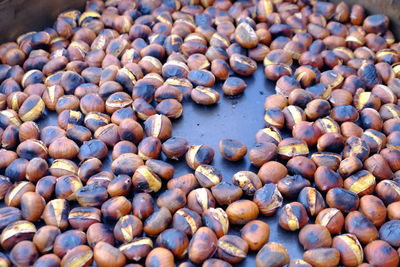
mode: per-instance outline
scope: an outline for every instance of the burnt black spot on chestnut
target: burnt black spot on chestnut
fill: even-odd
[[[278,183],[278,188],[279,190],[285,197],[295,199],[293,198],[297,198],[298,195],[303,188],[311,185],[309,180],[308,180],[304,178],[300,175],[296,175],[290,176],[288,175],[280,180]],[[300,209],[296,206],[295,207],[299,209],[298,210],[300,213]]]
[[[328,116],[330,111],[331,107],[329,103],[330,102],[324,101],[319,101],[317,107],[317,109],[320,113],[320,117],[323,117]]]
[[[250,228],[249,229],[250,232],[254,232],[258,230],[259,228],[260,227],[256,224],[251,224]]]
[[[370,129],[373,124],[374,126],[376,122],[372,119],[374,118],[370,116],[368,116],[364,113],[361,112],[360,115],[359,119],[363,129]]]
[[[400,220],[391,220],[382,225],[380,229],[379,228],[379,233],[380,239],[381,239],[387,242],[391,245],[395,247],[399,247],[400,245]]]
[[[96,139],[92,139],[92,140],[85,142],[80,148],[78,156],[80,160],[84,160],[93,157],[100,158],[98,159],[104,158],[107,154],[108,149],[104,142],[101,141]]]
[[[368,16],[364,21],[363,28],[369,33],[384,33],[387,31],[389,23],[389,21],[388,17],[382,14],[376,14],[374,15]]]
[[[24,81],[25,86],[31,84],[42,83],[43,81],[44,76],[43,75],[40,71],[37,70],[32,72],[31,73],[28,77],[25,77],[25,83]]]
[[[367,218],[364,216],[355,216],[354,218],[353,216],[352,224],[354,224],[354,227],[358,229],[370,229],[374,227],[373,223]]]
[[[339,122],[352,121],[356,121],[359,117],[359,115],[357,111],[354,106],[350,105],[341,105],[334,107],[335,108],[331,111],[331,115],[335,120]]]
[[[269,30],[271,34],[274,38],[281,36],[292,37],[293,33],[292,27],[286,24],[273,24],[269,29]]]
[[[359,200],[357,194],[342,188],[334,188],[329,191],[327,196],[327,200],[328,204],[332,207],[335,207],[345,212],[348,212],[357,208]],[[329,198],[332,197],[332,199]]]
[[[329,182],[332,183],[336,183],[340,177],[341,176],[337,173],[328,168],[324,168],[321,170],[324,170],[320,173],[324,178],[324,180]]]
[[[200,162],[204,162],[209,160],[210,156],[212,159],[213,155],[211,156],[210,150],[206,148],[204,148],[203,146],[197,151],[196,156],[196,161]]]
[[[246,88],[246,84],[243,79],[242,79],[238,77],[229,77],[226,81],[227,85],[234,87],[245,86]]]
[[[67,136],[72,140],[78,143],[82,143],[82,138],[89,137],[90,139],[91,134],[90,130],[87,128],[83,126],[79,125],[75,125],[67,129]],[[84,140],[85,141],[88,139]]]
[[[155,90],[154,86],[151,84],[142,82],[142,83],[139,84],[134,86],[133,89],[132,94],[136,97],[140,97],[147,100],[151,100],[154,94]]]
[[[376,65],[370,64],[365,64],[361,66],[361,67],[358,71],[358,75],[364,83],[365,84],[367,88],[371,88],[377,84],[383,83],[379,75],[375,66]]]
[[[322,97],[325,93],[327,89],[325,84],[319,83],[312,86],[306,88],[306,90],[312,94],[315,98],[322,98]]]
[[[189,73],[187,78],[196,86],[198,85],[205,86],[211,86],[214,84],[215,80],[215,78],[213,74],[209,71],[205,70],[199,70],[201,69],[197,70],[191,70]]]
[[[19,158],[15,160],[5,169],[5,171],[4,175],[9,178],[12,182],[17,182],[23,180],[25,176],[26,168],[28,162],[29,161],[23,158]]]
[[[62,75],[61,84],[62,85],[64,89],[66,94],[73,94],[76,88],[77,87],[82,84],[84,83],[84,78],[83,80],[82,76],[75,72],[71,71],[67,71]]]
[[[307,242],[311,245],[319,243],[321,240],[320,236],[317,235],[313,232],[309,232],[307,236]]]
[[[172,66],[167,66],[163,68],[164,76],[169,77],[184,77],[186,72],[184,69]]]

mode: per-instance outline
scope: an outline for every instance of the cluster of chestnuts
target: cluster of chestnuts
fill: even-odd
[[[312,0],[106,0],[87,0],[84,13],[76,10],[61,13],[51,28],[22,35],[16,41],[0,44],[0,199],[2,203],[0,210],[0,266],[68,267],[72,266],[229,267],[242,261],[254,252],[257,267],[313,267],[356,266],[396,267],[399,263],[400,240],[400,88],[400,43],[396,43],[386,15],[367,15],[363,7]],[[259,168],[258,173],[245,170],[237,172],[229,182],[222,180],[222,172],[212,165],[215,150],[206,144],[190,145],[185,138],[172,135],[173,121],[183,115],[182,101],[192,101],[200,105],[216,105],[221,95],[214,85],[221,82],[223,95],[234,96],[242,94],[247,86],[243,78],[256,72],[258,63],[264,63],[265,77],[276,82],[276,93],[265,98],[264,128],[256,134],[256,144],[248,150],[241,141],[230,139],[220,140],[219,151],[226,160],[238,161],[247,155],[251,163]],[[270,227],[261,218],[275,215],[280,227],[288,231],[298,231],[298,238],[305,251],[302,259],[291,259],[283,244],[269,241]],[[161,158],[170,160],[184,160],[193,172],[176,177],[173,165]],[[38,122],[52,112],[57,114],[57,126],[38,127]],[[104,169],[109,154],[112,159],[109,172]],[[231,226],[241,227],[239,234],[231,234]]]

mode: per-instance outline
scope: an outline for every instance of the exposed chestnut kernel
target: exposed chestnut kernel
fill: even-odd
[[[279,226],[288,231],[294,231],[298,230],[308,223],[309,219],[308,215],[306,210],[302,204],[298,202],[294,202],[287,204],[281,209],[281,213],[279,215],[279,222],[278,220]]]
[[[224,235],[223,237],[219,238],[217,245],[218,247],[217,251],[219,258],[220,258],[228,262],[233,264],[237,263],[241,261],[245,258],[247,257],[248,247],[248,245],[246,241],[241,238],[237,236],[231,235]]]
[[[339,251],[342,264],[346,265],[347,266],[356,266],[362,263],[364,256],[363,250],[356,236],[355,236],[351,234],[343,234],[333,238],[333,240],[332,247],[338,250]]]
[[[193,169],[196,169],[199,165],[204,164],[209,164],[213,159],[215,154],[213,149],[207,145],[194,145],[189,147],[188,151],[186,153],[186,161],[189,167]]]
[[[267,183],[261,188],[256,191],[254,196],[253,201],[258,206],[260,213],[266,216],[270,216],[276,213],[277,210],[282,206],[283,202],[283,198],[279,190],[278,189],[277,185],[276,185],[272,183]]]
[[[344,182],[344,188],[349,190],[350,191],[355,193],[360,196],[366,195],[367,194],[371,194],[374,190],[376,184],[375,180],[375,176],[371,173],[365,170],[361,170],[347,178]]]
[[[309,215],[314,216],[318,214],[319,214],[319,212],[325,208],[325,202],[321,193],[317,191],[318,190],[312,187],[304,187],[300,192],[298,197],[298,201],[303,204],[303,205],[306,209]]]
[[[327,208],[320,211],[316,218],[315,223],[320,224],[324,226],[328,229],[331,234],[337,234],[341,232],[344,224],[344,217],[341,211],[335,208]]]

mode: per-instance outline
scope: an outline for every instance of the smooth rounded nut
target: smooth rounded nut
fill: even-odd
[[[245,224],[250,221],[258,217],[259,211],[258,207],[253,201],[247,200],[239,200],[232,203],[227,207],[226,212],[228,216],[229,220],[231,224]]]
[[[366,217],[377,227],[380,227],[385,221],[388,214],[390,220],[395,218],[390,218],[391,208],[390,210],[390,205],[388,205],[387,210],[382,200],[377,197],[373,195],[366,195],[360,198],[360,210],[364,215]]]
[[[225,182],[220,182],[220,183],[212,187],[211,190],[213,196],[219,205],[228,205],[237,200],[240,199],[243,194],[243,193],[242,189],[238,186]]]
[[[1,231],[3,229],[10,224],[19,220],[22,218],[22,213],[19,209],[12,207],[2,207],[4,208],[0,208],[0,227]]]
[[[33,222],[37,221],[40,217],[41,216],[46,204],[44,198],[39,194],[35,192],[27,192],[22,195],[20,204],[21,206],[22,217],[26,220]]]
[[[185,154],[188,148],[188,143],[186,139],[182,137],[171,137],[162,144],[162,150],[165,155],[169,158],[177,160]]]
[[[31,266],[35,262],[38,257],[38,252],[33,242],[24,240],[18,243],[13,247],[10,253],[10,259],[12,263],[16,266]]]
[[[285,265],[289,263],[290,259],[288,252],[284,246],[282,244],[274,242],[269,242],[263,246],[261,250],[257,253],[256,258],[256,266],[259,267],[280,267]]]
[[[112,266],[121,267],[125,265],[126,261],[126,259],[124,255],[116,248],[109,244],[105,242],[101,241],[102,242],[97,243],[95,247],[93,252],[94,260],[99,267],[108,267]]]
[[[379,230],[379,236],[381,240],[385,241],[394,247],[399,247],[399,235],[398,228],[400,221],[400,220],[392,220],[383,224]]]
[[[148,254],[146,258],[145,265],[146,267],[150,267],[156,265],[162,267],[174,266],[174,255],[169,250],[165,248],[159,247],[160,248],[155,248]]]
[[[264,163],[259,170],[258,175],[261,180],[263,184],[270,183],[278,183],[282,178],[286,177],[288,173],[288,169],[282,163],[275,161],[269,161],[271,162]]]
[[[222,87],[222,89],[224,94],[230,96],[234,96],[239,95],[244,92],[247,87],[247,86],[246,82],[242,79],[237,77],[231,77],[227,78]],[[215,61],[214,59],[213,63],[213,65]]]
[[[317,248],[306,251],[303,255],[304,260],[309,263],[316,267],[333,267],[338,265],[340,260],[340,254],[338,250],[334,248]]]
[[[60,257],[64,257],[67,252],[77,246],[85,244],[87,240],[85,233],[81,231],[77,230],[69,230],[59,235],[58,235],[54,241],[53,247],[53,251],[56,255]]]
[[[33,266],[36,267],[46,267],[44,266],[51,267],[55,267],[60,266],[61,259],[56,255],[54,254],[45,254],[37,259],[35,262]]]
[[[116,220],[130,213],[132,209],[132,206],[131,202],[127,200],[124,196],[118,196],[109,199],[102,204],[101,206],[101,210],[103,217],[113,220]]]
[[[286,198],[293,199],[297,198],[302,189],[311,185],[309,180],[306,179],[299,175],[296,175],[292,176],[288,175],[280,180],[277,185],[278,189],[282,195]]]
[[[359,199],[358,195],[348,190],[341,188],[333,188],[328,191],[326,197],[326,201],[328,205],[332,208],[336,208],[344,212],[349,212],[357,209],[359,205]]]
[[[364,250],[366,259],[369,263],[375,266],[386,266],[391,267],[398,266],[399,262],[399,257],[397,251],[393,248],[386,242],[381,240],[377,240],[370,243],[366,246]]]
[[[234,35],[235,39],[242,47],[247,48],[251,48],[255,47],[258,43],[258,37],[254,29],[247,23],[243,22],[238,25],[235,30]]]
[[[176,257],[181,258],[185,257],[187,253],[188,243],[189,245],[189,240],[184,232],[180,230],[176,229],[167,229],[159,235],[156,241],[157,246],[165,248],[172,252]]]
[[[277,147],[275,144],[271,143],[257,143],[254,147],[250,149],[248,156],[251,163],[256,166],[262,166],[263,164],[275,159],[277,155]]]
[[[299,241],[303,246],[304,250],[305,250],[324,247],[330,247],[332,242],[331,234],[330,233],[326,227],[319,224],[308,224],[301,229],[299,233]]]
[[[253,220],[244,225],[240,232],[242,239],[243,239],[248,243],[249,247],[250,250],[257,251],[267,242],[268,242],[270,233],[270,228],[268,224],[262,221],[258,220]]]
[[[172,216],[170,211],[166,208],[165,207],[161,207],[158,211],[155,212],[145,220],[143,229],[146,234],[151,235],[157,235],[166,229],[172,220]]]
[[[157,199],[157,205],[160,207],[164,207],[168,209],[173,213],[177,211],[178,209],[183,208],[186,204],[186,196],[184,192],[180,189],[176,188],[174,189],[165,190],[162,194],[161,193]]]
[[[219,142],[219,148],[220,152],[224,158],[230,161],[236,161],[240,160],[246,155],[247,151],[247,147],[241,142],[237,140],[231,139],[224,139]]]
[[[214,254],[217,249],[217,238],[215,234],[212,230],[207,227],[200,227],[197,231],[193,236],[189,244],[188,251],[188,256],[190,260],[196,263],[200,263],[209,258]]]

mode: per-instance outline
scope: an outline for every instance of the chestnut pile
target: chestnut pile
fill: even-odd
[[[0,44],[0,198],[1,202],[0,215],[0,266],[68,267],[72,266],[227,267],[239,264],[253,253],[257,267],[332,267],[340,265],[348,267],[395,267],[399,265],[400,235],[400,47],[389,28],[389,18],[384,15],[368,15],[362,6],[311,0],[87,0],[84,11],[73,10],[61,13],[52,26],[41,31],[22,34],[16,41]],[[208,144],[191,144],[183,137],[173,136],[173,122],[184,114],[182,102],[194,101],[193,105],[217,105],[222,94],[232,97],[242,94],[247,88],[245,77],[253,74],[263,62],[266,79],[276,81],[275,93],[265,98],[264,128],[257,132],[255,145],[249,149],[240,141],[227,138],[220,141],[218,150],[227,161],[239,161],[245,157],[258,169],[258,173],[246,170],[235,173],[230,181],[224,180],[222,172],[212,164],[215,152]],[[281,243],[269,241],[270,227],[263,219],[273,215],[282,229],[295,232],[305,252],[302,259],[290,259],[287,249]],[[185,160],[192,172],[176,177],[172,160]],[[57,115],[57,125],[41,127],[37,125],[52,113]],[[232,234],[231,227],[241,227],[239,234]],[[113,160],[108,167],[107,156]]]

